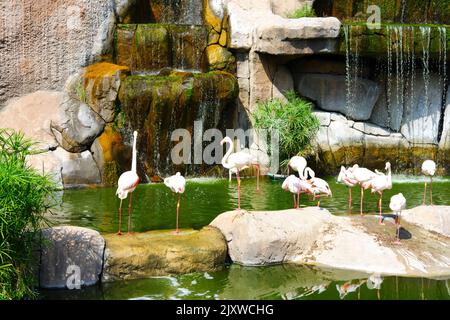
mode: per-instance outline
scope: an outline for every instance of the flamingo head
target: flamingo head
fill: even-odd
[[[391,166],[390,162],[386,162],[385,169],[386,170],[391,169]]]
[[[134,138],[136,138],[138,134],[137,130],[136,132],[135,130],[133,133]]]
[[[224,138],[220,141],[220,145],[222,145],[226,143],[228,143],[232,144],[232,142],[231,138],[229,138],[228,136]]]

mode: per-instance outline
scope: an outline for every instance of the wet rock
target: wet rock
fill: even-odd
[[[211,224],[221,230],[227,240],[230,257],[234,262],[249,266],[285,263],[295,263],[359,271],[369,273],[431,277],[446,276],[450,275],[449,238],[406,223],[402,223],[402,245],[395,245],[395,226],[390,219],[386,218],[386,226],[380,226],[375,216],[357,217],[332,216],[327,210],[314,207],[306,207],[299,210],[266,211],[254,212],[227,212],[218,216]]]
[[[65,288],[79,284],[83,286],[93,285],[100,281],[100,276],[102,273],[103,261],[103,257],[105,246],[105,241],[101,235],[96,231],[89,229],[79,227],[67,226],[61,226],[42,230],[42,236],[44,243],[41,253],[40,276],[39,275],[40,287],[47,288]]]
[[[404,220],[417,225],[425,229],[439,233],[444,235],[450,237],[450,206],[437,206],[421,206],[406,210],[402,212],[402,217]]]
[[[339,112],[354,120],[368,120],[372,113],[372,111],[379,96],[379,85],[371,80],[359,78],[357,82],[357,87],[355,91],[355,101],[358,101],[358,106],[353,108],[349,107],[347,103],[346,84],[345,76],[337,75],[305,73],[305,74],[297,73],[295,76],[296,88],[301,95],[306,97],[315,101],[318,107],[325,110]]]
[[[219,45],[209,45],[206,50],[207,59],[210,70],[231,70],[235,69],[234,65],[235,63],[235,59],[232,53],[225,48]]]
[[[92,184],[97,184],[101,183],[100,171],[97,165],[94,160],[90,151],[85,151],[79,154],[70,153],[66,152],[62,161],[62,177],[63,183],[65,187],[70,187],[87,185]]]
[[[216,228],[206,227],[199,231],[191,230],[181,230],[179,235],[175,235],[172,231],[153,231],[134,234],[130,236],[105,235],[106,242],[105,263],[102,280],[106,282],[117,280],[146,278],[156,276],[197,272],[207,272],[219,270],[224,266],[227,250],[226,243],[221,233]]]

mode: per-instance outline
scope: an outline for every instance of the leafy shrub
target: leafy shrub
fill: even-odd
[[[34,143],[24,137],[23,133],[18,133],[11,130],[0,129],[0,299],[18,299],[31,298],[35,296],[34,288],[36,283],[33,268],[37,263],[35,252],[39,243],[38,231],[46,221],[43,214],[51,207],[54,199],[52,196],[56,186],[50,177],[39,173],[26,164],[26,156],[32,154]]]
[[[283,161],[295,155],[307,155],[311,150],[311,141],[317,133],[320,125],[318,118],[312,112],[312,103],[301,98],[293,91],[286,92],[287,102],[285,102],[280,99],[273,99],[263,103],[259,103],[256,110],[253,114],[254,121],[254,125],[256,129],[278,130],[280,139],[280,156]]]
[[[316,17],[316,15],[315,11],[312,7],[311,5],[304,5],[304,6],[292,12],[287,14],[287,17],[291,19],[294,19],[306,17]]]

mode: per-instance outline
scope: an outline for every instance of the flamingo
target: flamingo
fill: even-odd
[[[374,172],[370,170],[365,168],[359,167],[360,166],[356,164],[351,168],[354,179],[359,183],[361,191],[360,210],[360,214],[363,215],[363,204],[364,190],[370,188],[370,180],[371,180],[377,176],[378,175]]]
[[[434,161],[430,160],[425,160],[422,165],[422,172],[425,176],[429,176],[430,178],[430,205],[432,205],[432,177],[434,176],[436,169],[436,164]],[[427,188],[427,183],[425,179],[423,205],[425,205],[426,192]]]
[[[294,175],[289,175],[284,181],[282,185],[282,189],[289,192],[293,193],[294,201],[294,208],[298,209],[300,206],[299,199],[300,201],[300,194],[303,193],[308,193],[313,194],[314,192],[311,186],[307,182],[302,180]],[[296,200],[296,196],[297,194],[297,198]]]
[[[236,173],[238,185],[238,210],[240,210],[240,179],[239,172],[245,168],[247,168],[252,165],[254,161],[254,157],[250,153],[242,151],[237,152],[233,153],[234,149],[232,139],[226,136],[220,143],[222,145],[228,143],[230,146],[224,157],[223,157],[221,162],[224,168],[231,170]],[[258,173],[258,183],[259,181],[259,171]],[[259,186],[256,187],[259,188]]]
[[[288,176],[291,167],[293,170],[298,172],[299,176],[302,180],[306,180],[306,178],[304,175],[304,169],[306,168],[307,164],[307,162],[305,158],[300,156],[295,156],[291,158],[288,163]]]
[[[399,194],[392,196],[390,202],[390,206],[389,204],[390,209],[396,213],[396,225],[397,229],[396,234],[396,241],[395,243],[399,244],[400,242],[400,236],[399,238],[400,230],[400,225],[401,211],[405,209],[406,207],[406,200],[402,193],[399,193]]]
[[[320,178],[315,178],[315,173],[311,168],[307,167],[304,169],[305,175],[308,175],[312,178],[308,181],[313,189],[314,193],[314,201],[317,196],[319,198],[317,206],[320,207],[320,199],[321,195],[319,194],[324,194],[329,197],[332,197],[332,193],[328,183],[324,180]]]
[[[179,173],[181,172],[178,172],[174,175],[164,179],[164,184],[171,189],[171,191],[177,194],[178,194],[177,206],[176,213],[177,217],[176,218],[176,229],[175,233],[178,234],[179,232],[179,216],[180,200],[181,194],[183,194],[185,190],[186,181],[184,177]]]
[[[128,213],[128,234],[131,234],[131,224],[132,202],[132,193],[135,189],[139,183],[140,179],[136,172],[136,160],[137,154],[136,147],[137,135],[137,131],[134,131],[133,135],[134,137],[133,141],[132,158],[132,166],[131,170],[123,173],[119,178],[118,182],[118,186],[116,194],[120,200],[119,215],[119,226],[118,235],[122,235],[121,229],[122,211],[122,206],[123,200],[127,198],[128,194],[130,194],[129,206]]]
[[[358,182],[354,177],[351,168],[346,169],[344,166],[341,166],[341,170],[338,176],[337,181],[343,183],[348,187],[349,193],[349,209],[351,208],[352,202],[352,188],[358,184]]]
[[[380,195],[379,202],[379,223],[382,224],[382,199],[383,191],[392,188],[391,166],[390,162],[387,162],[385,167],[386,173],[386,175],[379,174],[374,178],[370,181],[370,185],[372,193],[376,192]]]
[[[239,171],[241,171],[245,169],[247,169],[251,166],[255,166],[257,169],[257,185],[256,189],[258,193],[260,190],[260,182],[259,184],[260,176],[260,169],[261,165],[256,155],[251,154],[249,149],[247,148],[246,148],[238,152],[246,153],[251,156],[248,165],[242,167]],[[232,179],[232,174],[236,174],[237,176],[237,169],[232,167],[229,171],[229,181],[233,180]]]

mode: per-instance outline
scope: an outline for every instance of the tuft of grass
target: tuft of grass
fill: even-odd
[[[27,156],[35,153],[32,149],[35,144],[30,140],[25,138],[23,134],[10,130],[0,128],[0,299],[27,299],[35,297],[36,279],[34,269],[37,264],[35,251],[39,245],[39,230],[46,221],[44,214],[55,204],[54,192],[56,185],[50,176],[43,175],[27,165],[26,160]]]
[[[302,7],[292,12],[288,13],[287,12],[287,17],[291,19],[295,19],[307,17],[315,17],[317,16],[315,12],[315,11],[311,5],[310,5],[307,4]]]
[[[286,92],[287,103],[279,99],[274,99],[258,104],[256,111],[252,115],[254,122],[255,129],[278,130],[280,141],[279,151],[281,160],[286,160],[295,155],[308,155],[312,150],[312,140],[316,135],[320,126],[320,121],[312,112],[312,103],[300,98],[294,91]]]

